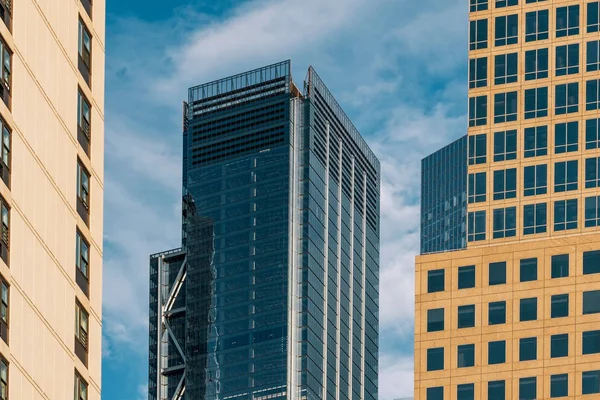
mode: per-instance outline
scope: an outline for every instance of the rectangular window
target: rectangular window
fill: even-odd
[[[593,196],[585,198],[585,227],[593,227],[600,226],[600,196]]]
[[[82,92],[78,90],[77,118],[78,141],[87,155],[89,156],[89,152],[91,140],[91,107],[90,103]]]
[[[528,119],[546,117],[548,114],[548,87],[540,87],[542,88],[537,88],[525,90],[525,103],[524,118]]]
[[[78,285],[86,296],[89,296],[89,244],[83,237],[81,233],[77,229],[76,234],[76,281]]]
[[[591,158],[587,158],[585,161],[585,188],[594,188],[600,186],[600,159],[595,157]]]
[[[88,345],[89,331],[89,315],[87,312],[77,300],[75,306],[75,354],[79,357],[83,364],[87,366]]]
[[[520,321],[523,322],[529,321],[533,321],[537,320],[537,298],[527,298],[520,300]]]
[[[560,255],[555,255],[551,257],[551,278],[554,279],[568,277],[569,275],[569,254],[562,254]]]
[[[549,35],[549,14],[548,10],[540,10],[526,13],[526,27],[525,38],[526,42],[548,39]]]
[[[486,222],[486,211],[476,211],[474,212],[468,212],[468,240],[469,242],[485,240]]]
[[[427,388],[426,395],[427,400],[443,400],[444,388],[440,386],[441,387],[437,387]]]
[[[518,14],[512,14],[514,15],[502,16],[496,17],[495,22],[495,47],[514,44],[518,43]]]
[[[488,9],[488,0],[470,0],[470,12],[484,11]]]
[[[506,284],[506,262],[498,262],[490,263],[488,267],[489,267],[489,286]]]
[[[493,239],[501,238],[505,238],[512,237],[516,236],[516,207],[509,207],[507,208],[495,209],[493,213]]]
[[[475,400],[474,395],[474,385],[475,384],[472,383],[468,384],[461,384],[457,385],[457,400]]]
[[[548,76],[549,65],[548,58],[548,48],[541,49],[531,50],[525,52],[525,80],[533,80],[547,78]]]
[[[469,98],[469,126],[482,126],[487,124],[487,96],[482,96]]]
[[[555,201],[554,206],[554,230],[559,231],[577,229],[578,207],[577,203],[578,203],[577,199],[572,199],[568,200]]]
[[[468,203],[471,204],[471,203],[484,202],[486,201],[486,172],[482,172],[476,173],[469,174],[468,197]]]
[[[550,346],[551,358],[555,358],[566,357],[568,356],[568,349],[569,345],[568,334],[558,334],[551,336]]]
[[[0,336],[4,342],[8,344],[9,315],[9,295],[10,287],[8,283],[3,276],[0,275],[0,314]]]
[[[488,400],[505,400],[505,383],[504,379],[499,381],[492,381],[488,382]]]
[[[483,58],[471,59],[469,61],[469,88],[478,88],[487,86],[487,57],[481,57]]]
[[[600,70],[600,41],[591,41],[587,42],[586,61],[586,71],[591,72]]]
[[[440,269],[436,270],[432,270],[428,271],[428,293],[443,292],[445,287],[444,276],[444,269]]]
[[[592,274],[596,274],[600,273],[600,250],[591,251],[583,252],[583,274],[586,275]]]
[[[503,8],[509,6],[513,6],[518,5],[518,0],[496,0],[495,8]]]
[[[582,355],[596,354],[600,354],[600,330],[596,330],[592,331],[587,331],[582,333]]]
[[[499,162],[499,161],[512,160],[516,159],[517,147],[517,130],[510,130],[503,132],[494,132],[494,161]]]
[[[89,31],[81,19],[79,19],[78,40],[78,68],[83,77],[86,82],[90,85],[91,79],[91,69],[92,65],[91,62],[92,50],[91,48],[92,44],[92,40],[91,35]]]
[[[555,125],[555,153],[560,154],[568,152],[573,152],[578,150],[578,121],[572,121],[574,122],[563,123],[559,123]]]
[[[517,117],[517,106],[518,102],[517,97],[517,91],[512,92],[495,94],[494,99],[494,123],[501,123],[513,121],[516,121]]]
[[[0,198],[1,220],[1,236],[0,245],[1,257],[7,265],[9,265],[10,233],[10,209],[7,203],[1,195]]]
[[[517,82],[518,78],[518,53],[512,53],[510,54],[503,54],[495,56],[494,83],[498,85],[510,83]]]
[[[578,112],[578,82],[565,84],[557,85],[555,89],[555,114],[558,115],[565,115],[563,114]]]
[[[470,135],[468,138],[468,157],[469,165],[475,165],[482,164],[486,163],[487,145],[487,134],[480,134],[478,135]]]
[[[2,137],[2,145],[1,143],[2,151],[0,157],[0,176],[6,185],[6,186],[10,188],[10,179],[11,157],[11,130],[2,118],[0,118],[0,129]]]
[[[469,30],[470,40],[469,39],[470,46],[470,50],[487,49],[488,31],[488,19],[482,19],[480,20],[470,21],[470,26]]]
[[[516,168],[512,168],[510,169],[494,171],[494,200],[501,200],[508,199],[516,197]]]
[[[88,398],[87,393],[88,385],[86,381],[81,377],[77,371],[75,371],[75,400],[87,400]]]
[[[427,371],[436,371],[444,369],[444,347],[436,348],[427,349]]]
[[[558,7],[556,10],[556,38],[579,34],[579,16],[580,10],[579,5],[572,5],[574,6]]]
[[[569,313],[569,294],[560,294],[558,295],[551,295],[551,318],[559,318],[568,317]]]
[[[586,150],[600,148],[600,119],[592,119],[586,120]]]
[[[586,110],[596,110],[600,109],[600,80],[593,79],[595,80],[590,80],[586,82]]]
[[[531,361],[537,359],[537,337],[531,337],[529,338],[521,338],[519,341],[519,361],[523,362],[524,361]]]
[[[490,302],[488,305],[488,325],[493,325],[502,324],[506,323],[506,301],[499,301],[497,302]]]
[[[8,362],[4,358],[0,356],[0,400],[8,400],[9,388],[9,371],[8,373],[9,366]]]
[[[0,64],[2,67],[2,75],[0,79],[0,96],[8,108],[11,109],[12,68],[12,52],[4,42],[4,41],[0,39]]]
[[[600,290],[593,291],[588,291],[583,293],[583,315],[595,314],[600,313]]]
[[[81,163],[82,162],[78,161],[77,166],[77,196],[78,200],[77,209],[79,214],[87,225],[89,223],[90,192],[90,177],[89,173]]]
[[[528,158],[547,155],[548,143],[547,126],[540,126],[538,127],[533,127],[525,128],[524,133],[524,157]]]
[[[579,73],[579,44],[575,43],[556,47],[556,76],[564,76]]]
[[[519,378],[519,400],[537,400],[537,377],[528,377],[526,378]]]
[[[600,11],[599,2],[592,2],[587,4],[587,32],[589,33],[596,32],[600,32]]]
[[[458,329],[474,327],[475,325],[475,305],[468,305],[464,306],[458,306]]]
[[[476,270],[474,265],[470,266],[464,266],[458,268],[458,289],[474,288],[476,279],[475,278]]]
[[[545,233],[547,230],[547,203],[540,203],[536,204],[525,205],[523,208],[524,215],[523,216],[523,234],[528,235],[541,233]]]
[[[525,282],[536,281],[538,278],[538,273],[537,258],[530,258],[526,259],[520,259],[520,282]]]
[[[443,307],[438,309],[432,309],[428,310],[427,315],[427,332],[435,332],[444,330],[444,311]]]
[[[506,362],[506,342],[503,340],[499,341],[488,342],[488,365],[502,364]]]
[[[547,165],[543,164],[542,165],[532,166],[528,166],[524,168],[524,196],[529,196],[545,194],[547,193]]]
[[[582,395],[596,394],[600,393],[600,370],[595,370],[593,371],[584,371],[582,374]]]
[[[560,374],[556,375],[551,375],[550,384],[550,394],[551,398],[564,397],[568,396],[568,374]]]
[[[578,160],[570,160],[572,161],[559,162],[555,163],[554,174],[554,191],[557,193],[568,191],[577,190],[578,186]]]
[[[465,345],[459,345],[457,351],[458,356],[457,359],[457,368],[473,367],[474,363],[475,349],[474,344],[469,344]]]

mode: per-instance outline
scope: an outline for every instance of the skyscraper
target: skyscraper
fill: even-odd
[[[458,399],[499,399],[596,398],[600,396],[600,236],[600,67],[600,9],[598,0],[471,0],[469,19],[469,81],[467,225],[467,247],[451,252],[419,255],[416,261],[415,373],[415,398],[421,400]]]
[[[82,399],[99,400],[101,391],[101,352],[102,282],[104,116],[104,0],[86,0],[20,1],[0,0],[0,54],[2,69],[0,81],[0,129],[2,137],[2,154],[0,162],[0,205],[1,209],[0,274],[0,399]]]
[[[195,399],[377,399],[378,343],[379,209],[380,172],[379,162],[313,69],[309,69],[302,93],[292,80],[289,60],[189,89],[188,100],[184,105],[183,210],[182,248],[150,256],[150,322],[149,399],[154,400],[177,398]]]

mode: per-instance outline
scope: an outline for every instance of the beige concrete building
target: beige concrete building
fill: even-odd
[[[100,399],[101,383],[101,329],[103,201],[105,0],[21,0],[0,0],[0,54],[2,69],[0,80],[0,117],[2,144],[0,195],[1,218],[0,257],[0,399],[23,400],[46,399],[67,400]]]
[[[415,400],[459,399],[600,399],[600,10],[598,0],[469,0],[469,119],[464,224],[466,248],[419,255],[416,260],[415,360]]]

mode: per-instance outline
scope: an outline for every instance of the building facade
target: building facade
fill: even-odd
[[[2,156],[0,162],[0,206],[1,210],[0,271],[0,399],[100,399],[101,387],[102,246],[103,231],[104,75],[104,0],[96,0],[92,3],[88,0],[21,1],[1,0],[0,8],[0,52],[2,71],[0,82],[0,122],[2,134]]]
[[[467,248],[445,253],[419,255],[416,260],[415,398],[422,400],[600,398],[600,174],[600,35],[600,9],[598,0],[473,0],[469,1],[469,103],[467,161]]]
[[[188,101],[184,104],[183,213],[183,248],[150,256],[150,322],[149,399],[377,399],[378,356],[379,162],[313,69],[309,69],[302,94],[292,80],[289,60],[189,89]]]

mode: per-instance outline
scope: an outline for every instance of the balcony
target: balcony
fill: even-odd
[[[91,73],[90,68],[91,62],[91,58],[88,53],[88,55],[84,58],[81,54],[79,54],[78,59],[78,68],[82,76],[90,88],[91,88]]]
[[[91,128],[89,123],[83,118],[81,118],[82,122],[80,125],[78,123],[78,141],[82,147],[85,153],[90,157],[90,146]]]
[[[7,27],[10,32],[12,32],[12,0],[0,0],[0,19],[2,19],[4,23]]]
[[[89,282],[88,278],[84,275],[80,269],[76,267],[76,282],[81,289],[84,294],[89,298]]]
[[[89,206],[79,197],[78,196],[77,203],[77,211],[80,216],[87,226],[89,227]]]
[[[92,4],[91,0],[81,0],[81,2],[91,20],[92,18]]]

